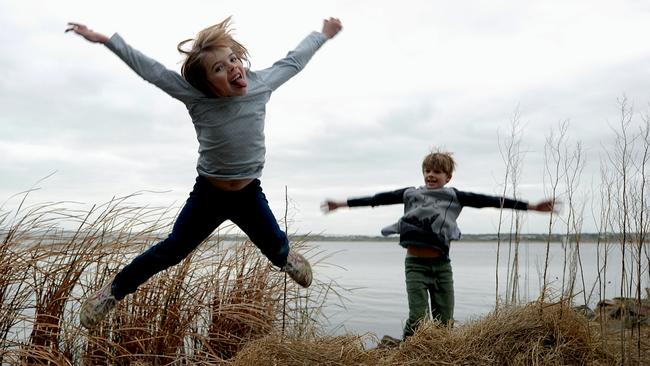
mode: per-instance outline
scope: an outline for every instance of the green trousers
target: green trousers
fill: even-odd
[[[409,311],[409,316],[404,328],[403,340],[412,335],[419,324],[429,314],[429,302],[430,300],[431,317],[446,325],[453,321],[454,295],[452,269],[449,260],[437,258],[405,257],[405,272]]]

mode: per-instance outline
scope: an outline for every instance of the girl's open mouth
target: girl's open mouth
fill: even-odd
[[[235,78],[230,81],[231,83],[232,84],[236,86],[241,88],[245,88],[247,85],[247,83],[243,76],[241,74],[237,74]]]

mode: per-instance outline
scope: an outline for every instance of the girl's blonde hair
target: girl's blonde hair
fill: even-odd
[[[179,43],[177,47],[178,51],[186,56],[181,69],[182,76],[195,88],[207,95],[214,95],[214,94],[207,80],[207,73],[204,63],[205,55],[213,51],[218,48],[229,47],[240,60],[248,62],[248,50],[241,44],[232,38],[230,27],[231,20],[230,16],[223,21],[200,31],[195,38],[187,39]],[[188,51],[182,48],[191,42],[191,47]]]
[[[422,164],[423,171],[426,168],[433,170],[439,170],[451,176],[455,169],[456,164],[450,152],[445,152],[439,150],[433,151],[424,157]]]

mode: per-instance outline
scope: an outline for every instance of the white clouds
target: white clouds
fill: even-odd
[[[31,1],[0,1],[0,40],[5,51],[0,58],[0,177],[0,198],[28,188],[37,180],[55,170],[59,171],[33,199],[93,202],[146,189],[172,191],[168,194],[140,197],[146,205],[151,200],[162,204],[183,201],[193,182],[197,146],[190,120],[182,105],[136,76],[106,49],[63,32],[67,21],[81,21],[108,35],[117,30],[131,44],[174,70],[180,67],[176,44],[204,27],[233,14],[237,36],[250,50],[253,69],[265,68],[297,44],[310,31],[319,29],[322,17],[337,16],[344,21],[344,32],[323,47],[303,72],[274,93],[267,110],[267,165],[262,182],[275,212],[283,210],[285,185],[295,205],[297,231],[373,234],[400,214],[400,207],[357,210],[322,216],[317,206],[324,197],[341,198],[420,184],[419,160],[434,145],[454,151],[460,166],[452,182],[457,188],[489,193],[497,192],[503,169],[497,138],[507,130],[514,111],[518,109],[526,126],[522,143],[527,152],[523,168],[522,195],[533,200],[543,197],[543,152],[546,135],[561,121],[569,118],[571,138],[582,141],[591,159],[586,174],[598,175],[597,155],[611,138],[610,124],[617,119],[616,99],[626,93],[642,111],[650,97],[650,53],[645,36],[650,33],[650,6],[641,1],[551,1],[530,3],[518,1],[360,1],[304,2],[287,0],[229,3],[193,0],[184,2],[114,1],[109,4],[68,0],[54,3]],[[467,209],[460,218],[464,232],[493,231],[493,212]],[[527,226],[534,232],[544,227],[543,216],[531,216]]]

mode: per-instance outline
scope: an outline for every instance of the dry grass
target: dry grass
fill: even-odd
[[[597,332],[590,327],[586,319],[563,304],[543,305],[531,304],[526,306],[507,308],[451,330],[439,327],[435,323],[429,322],[419,329],[412,339],[408,340],[391,359],[389,364],[419,364],[433,362],[444,365],[611,365],[613,360],[612,356],[601,350],[600,338]]]
[[[286,283],[284,274],[274,269],[249,241],[226,242],[217,235],[211,238],[181,264],[156,275],[134,294],[126,298],[97,329],[88,332],[79,325],[78,310],[82,299],[108,281],[132,258],[159,240],[154,233],[168,231],[173,218],[166,209],[130,206],[127,196],[84,212],[75,212],[61,208],[61,204],[46,204],[29,207],[20,206],[15,212],[0,212],[0,301],[0,334],[2,341],[0,364],[129,364],[220,363],[236,354],[244,344],[269,334],[285,324],[288,330],[312,327],[307,322],[313,322],[312,311],[318,311],[320,304],[313,303],[308,296],[309,292],[298,288],[291,280]],[[60,231],[62,221],[75,223],[77,230]],[[223,227],[218,234],[227,233],[233,227]],[[315,284],[314,291],[319,291],[319,284]]]
[[[407,341],[392,349],[365,349],[373,335],[319,336],[320,306],[327,294],[337,294],[330,284],[315,283],[309,290],[299,289],[281,273],[275,270],[250,242],[225,243],[219,234],[211,238],[181,264],[156,275],[134,294],[126,298],[97,329],[89,332],[79,326],[78,311],[81,300],[108,280],[134,256],[160,239],[152,233],[166,230],[173,219],[166,210],[128,206],[128,197],[115,200],[86,212],[71,212],[52,204],[24,208],[11,214],[0,213],[0,334],[2,341],[0,364],[23,365],[75,365],[100,364],[123,365],[423,365],[581,365],[642,364],[649,359],[647,328],[642,335],[592,325],[565,304],[504,308],[481,319],[450,329],[443,328],[434,323],[426,323]],[[75,221],[78,230],[66,233],[55,228],[62,219]]]
[[[598,323],[599,330],[603,332],[602,343],[602,348],[615,357],[616,362],[612,364],[631,365],[650,365],[650,327],[647,325],[639,328],[626,326],[624,321],[611,319],[602,323]]]
[[[363,337],[350,335],[335,337],[320,337],[311,339],[291,337],[287,338],[274,334],[267,337],[251,342],[244,347],[229,364],[233,366],[264,365],[306,365],[377,365],[380,360],[377,352],[367,352],[363,347]]]
[[[349,336],[311,339],[288,339],[274,335],[250,343],[231,361],[234,365],[422,365],[617,365],[617,355],[602,348],[602,340],[596,328],[580,315],[560,304],[546,305],[540,312],[540,305],[535,304],[527,306],[508,308],[450,330],[432,321],[423,324],[412,337],[395,349],[364,349],[362,337]]]

